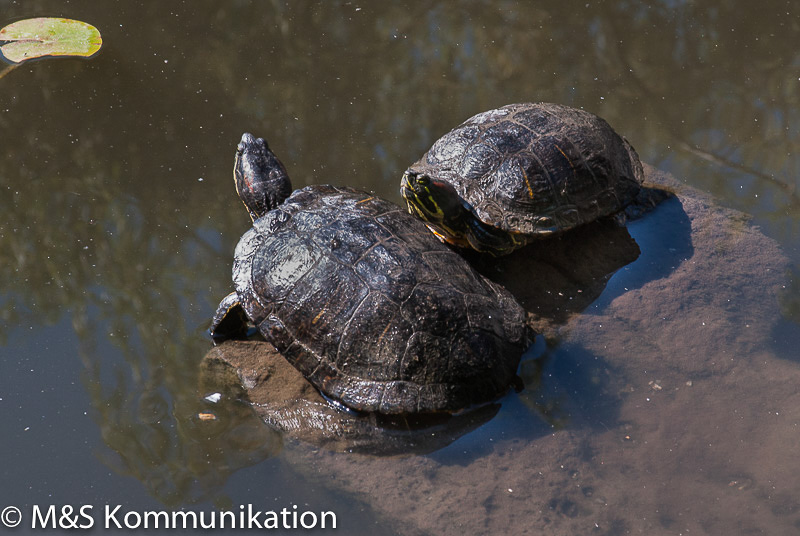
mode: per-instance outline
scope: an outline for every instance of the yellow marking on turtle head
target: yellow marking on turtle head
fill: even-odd
[[[441,221],[444,217],[444,213],[439,205],[434,198],[428,186],[423,185],[424,193],[418,192],[414,190],[410,190],[410,195],[413,196],[413,200],[406,197],[407,205],[422,219],[428,221],[432,219]],[[431,212],[431,204],[435,210],[435,212]],[[423,195],[425,200],[423,202]]]
[[[424,188],[425,193],[425,197],[429,203],[423,202],[421,196],[417,193],[417,197],[420,203],[426,211],[427,211],[434,217],[438,220],[444,219],[444,212],[436,201],[430,188],[430,186],[425,185]],[[430,212],[431,205],[435,208],[435,212]]]
[[[449,228],[443,226],[445,232],[450,234],[445,234],[435,227],[431,225],[426,225],[431,232],[442,242],[466,248],[471,247],[466,237],[463,233],[459,233]]]

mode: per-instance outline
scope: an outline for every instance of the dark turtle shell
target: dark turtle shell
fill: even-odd
[[[524,103],[509,105],[475,115],[439,139],[423,157],[411,167],[410,171],[449,181],[481,221],[507,232],[537,235],[567,230],[621,210],[636,197],[644,176],[640,160],[630,144],[610,127],[607,122],[591,113],[561,105]]]
[[[465,260],[438,241],[421,222],[393,204],[354,189],[312,186],[295,192],[282,204],[254,222],[236,247],[233,275],[236,292],[247,315],[270,342],[322,392],[357,410],[397,413],[452,411],[498,398],[513,383],[525,340],[523,309],[508,292],[481,276]]]

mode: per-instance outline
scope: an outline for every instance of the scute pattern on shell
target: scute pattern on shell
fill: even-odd
[[[482,221],[508,232],[535,235],[563,231],[619,211],[635,198],[644,176],[642,166],[633,148],[602,119],[590,113],[561,105],[524,103],[511,105],[477,114],[438,140],[410,170],[449,181]]]
[[[391,203],[353,189],[313,185],[297,191],[279,207],[254,222],[253,228],[244,234],[235,250],[234,285],[248,316],[271,343],[321,391],[355,409],[391,413],[454,411],[470,405],[494,400],[511,386],[525,342],[524,311],[507,291],[482,277],[463,259],[438,241],[421,222]]]

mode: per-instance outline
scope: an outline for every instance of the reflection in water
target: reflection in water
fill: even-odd
[[[240,397],[251,402],[256,414],[268,424],[294,440],[335,451],[358,452],[376,455],[407,455],[428,453],[443,447],[489,420],[498,412],[499,404],[488,404],[454,415],[443,413],[423,416],[385,415],[349,411],[326,401],[311,384],[268,343],[261,341],[231,341],[225,342],[209,351],[204,361],[204,373],[216,384],[240,390]]]
[[[224,391],[225,403],[212,403],[216,399],[205,395],[217,393],[207,383],[208,377],[200,376],[200,383],[190,381],[192,374],[183,375],[188,386],[171,397],[154,381],[128,387],[120,382],[111,393],[105,393],[101,378],[86,382],[94,401],[96,417],[106,444],[114,452],[114,456],[103,456],[104,461],[118,472],[138,479],[154,497],[166,505],[174,507],[212,500],[220,507],[228,505],[221,491],[229,476],[243,467],[253,465],[278,454],[283,446],[278,433],[266,427],[254,416],[249,405],[242,403],[228,390]]]

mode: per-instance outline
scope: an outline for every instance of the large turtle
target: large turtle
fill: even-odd
[[[211,333],[219,338],[242,335],[248,321],[324,394],[356,410],[389,413],[452,411],[496,399],[515,382],[517,365],[526,343],[523,309],[507,291],[478,274],[468,263],[429,233],[424,224],[399,207],[366,192],[329,186],[310,186],[285,196],[292,190],[286,170],[264,141],[246,133],[238,146],[234,170],[237,191],[251,215],[254,225],[241,237],[234,254],[233,279],[236,291],[222,300],[212,323]]]
[[[634,149],[602,119],[590,113],[558,104],[541,104],[522,103],[509,105],[475,115],[436,141],[428,152],[403,174],[401,191],[411,213],[423,219],[437,236],[452,244],[498,255],[509,253],[536,238],[567,230],[621,210],[637,197],[644,175],[642,165]]]

